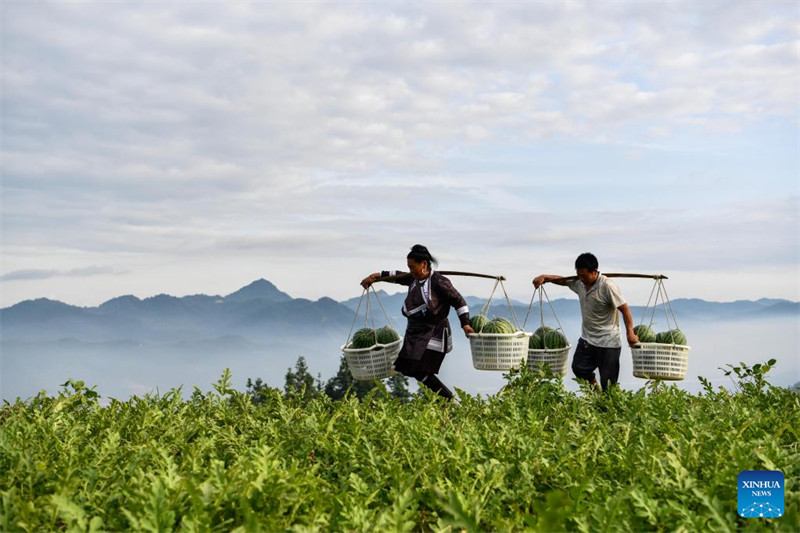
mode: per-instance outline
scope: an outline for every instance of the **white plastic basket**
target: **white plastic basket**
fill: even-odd
[[[525,362],[527,356],[530,333],[520,331],[510,334],[473,333],[469,335],[473,365],[475,369],[500,371],[520,368]]]
[[[565,348],[559,349],[528,349],[527,358],[527,365],[532,368],[542,367],[546,362],[553,374],[563,376],[567,373],[567,365],[569,353],[571,348],[569,343]]]
[[[676,381],[685,379],[688,366],[688,357],[690,346],[660,343],[640,343],[631,347],[633,363],[633,375],[640,378],[670,380]]]
[[[391,375],[393,363],[397,357],[402,347],[403,340],[402,338],[389,344],[377,344],[371,347],[362,349],[348,348],[353,342],[341,347],[342,351],[345,356],[350,371],[355,380],[371,380],[387,378]]]

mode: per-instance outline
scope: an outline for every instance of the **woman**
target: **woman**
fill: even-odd
[[[395,370],[407,376],[417,379],[424,385],[444,398],[453,399],[453,393],[436,377],[446,353],[452,350],[451,331],[448,316],[451,307],[455,308],[463,330],[467,336],[474,331],[470,325],[469,310],[464,299],[447,278],[434,271],[432,265],[438,263],[425,246],[417,244],[413,246],[407,257],[407,265],[411,276],[398,278],[395,282],[410,287],[401,313],[408,319],[403,345],[394,365]],[[379,278],[403,273],[395,271],[384,271],[371,274],[360,283],[366,289]]]

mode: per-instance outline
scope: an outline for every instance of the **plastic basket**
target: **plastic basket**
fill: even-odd
[[[359,380],[369,380],[382,379],[390,376],[392,372],[392,366],[402,347],[403,340],[402,338],[389,344],[378,344],[369,348],[357,349],[348,347],[353,343],[349,343],[341,348],[347,362],[350,371],[354,379]]]
[[[689,346],[663,343],[640,343],[631,347],[633,363],[633,375],[640,378],[670,380],[677,381],[685,379],[688,363]]]
[[[532,368],[536,368],[548,364],[553,374],[563,376],[567,373],[567,365],[569,353],[571,348],[569,343],[565,348],[559,349],[528,349],[527,356],[527,365]]]
[[[469,336],[474,369],[499,371],[517,369],[525,362],[527,356],[530,333],[519,331],[511,334],[504,334],[474,333]]]

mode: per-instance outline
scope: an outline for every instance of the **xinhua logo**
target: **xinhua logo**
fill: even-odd
[[[784,474],[779,471],[742,471],[738,477],[738,514],[743,517],[755,517],[772,518],[781,517],[784,512]]]

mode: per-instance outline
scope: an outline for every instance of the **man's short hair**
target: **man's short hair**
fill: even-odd
[[[597,271],[599,266],[597,258],[591,253],[583,253],[578,256],[575,262],[575,270],[586,269],[590,271]]]

